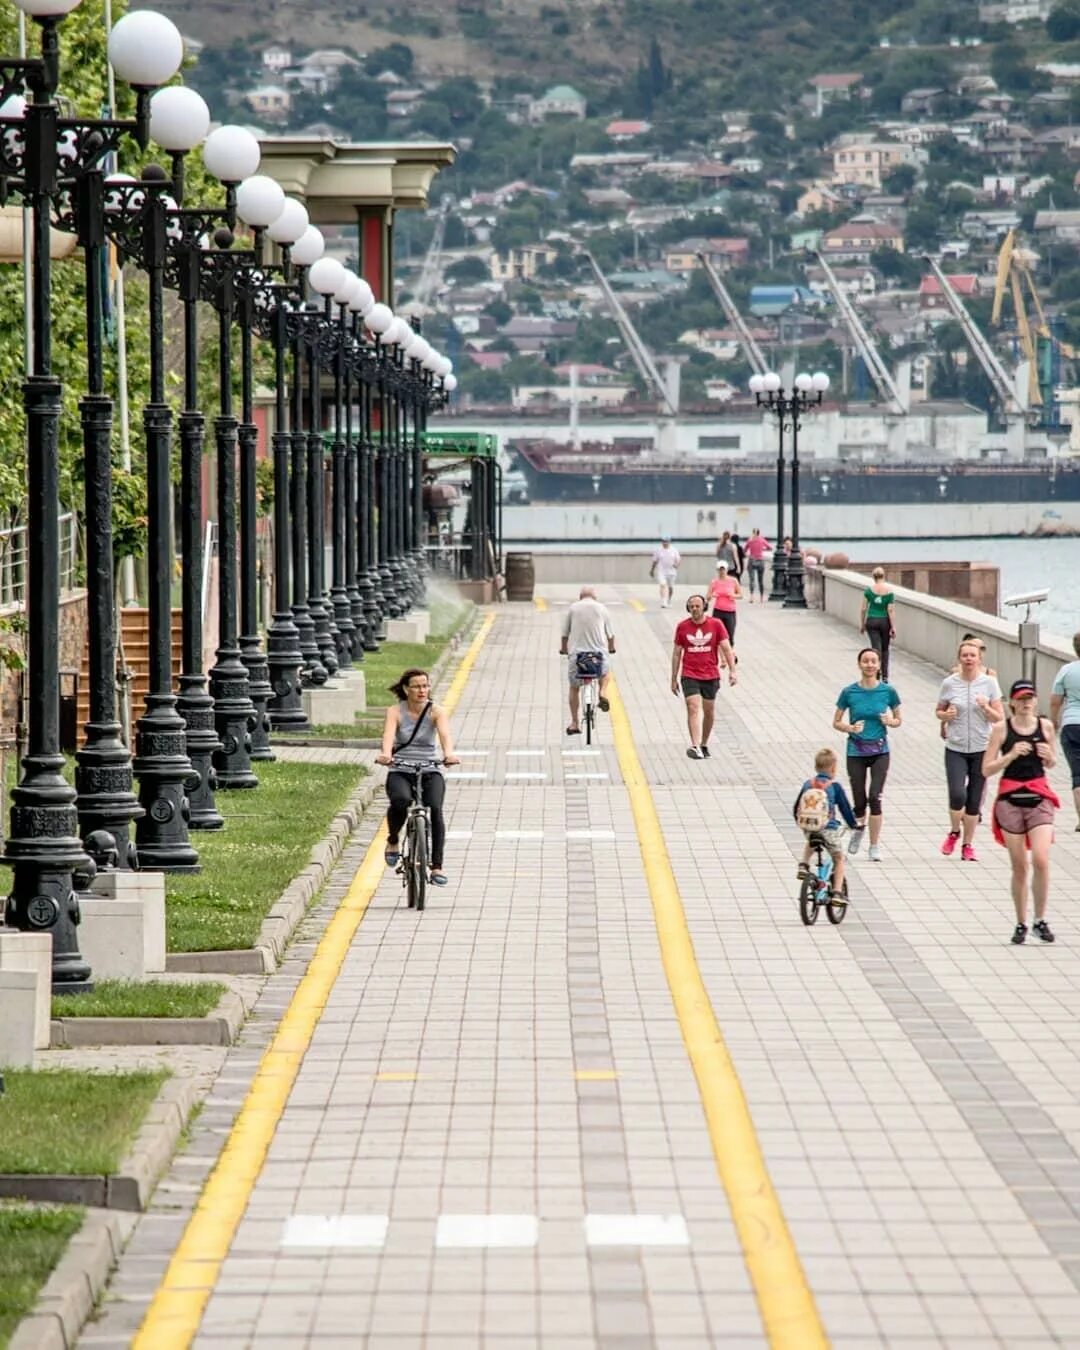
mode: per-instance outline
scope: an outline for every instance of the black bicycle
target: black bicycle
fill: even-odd
[[[845,917],[848,905],[848,885],[845,877],[840,897],[832,897],[833,859],[824,839],[818,834],[811,834],[808,839],[815,856],[810,865],[810,874],[801,883],[799,898],[800,917],[805,925],[810,926],[816,922],[820,908],[824,904],[829,922],[839,924]]]
[[[391,760],[390,771],[410,775],[412,782],[412,800],[406,815],[403,844],[397,871],[407,892],[409,907],[424,910],[431,856],[431,824],[429,808],[422,802],[422,784],[424,775],[435,772],[444,761],[434,760],[418,764]]]

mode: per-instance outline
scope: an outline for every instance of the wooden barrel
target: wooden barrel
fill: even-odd
[[[507,553],[505,570],[506,584],[506,597],[508,601],[529,601],[533,600],[535,576],[533,557],[531,553]]]

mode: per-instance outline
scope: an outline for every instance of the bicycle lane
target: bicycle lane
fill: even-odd
[[[761,1325],[714,1168],[694,1081],[681,1046],[656,948],[640,852],[612,746],[570,746],[563,737],[565,664],[556,656],[559,614],[502,611],[478,655],[453,719],[464,763],[449,792],[448,893],[434,891],[422,917],[405,910],[398,882],[379,870],[377,838],[336,918],[355,933],[322,997],[297,997],[305,1027],[288,1015],[267,1059],[268,1094],[227,1141],[225,1167],[199,1242],[182,1246],[136,1345],[301,1345],[538,1344],[562,1346],[760,1344]],[[290,1055],[301,1057],[290,1084],[279,1081]],[[311,969],[334,959],[320,947]]]
[[[683,704],[667,691],[671,630],[680,614],[652,609],[628,626],[619,680],[706,987],[750,1106],[765,1161],[824,1323],[837,1345],[896,1344],[959,1346],[1068,1343],[1080,1321],[1080,1229],[1076,1224],[1076,1114],[1064,1078],[1079,1049],[1068,973],[1076,959],[1060,947],[1030,953],[1037,965],[1017,963],[1008,942],[1007,866],[986,840],[982,866],[943,867],[935,846],[943,815],[939,740],[931,716],[941,676],[898,652],[895,679],[907,713],[890,775],[884,864],[854,863],[851,910],[842,927],[803,928],[797,914],[791,800],[819,746],[841,742],[828,732],[836,690],[854,664],[858,635],[821,616],[741,607],[739,686],[721,691],[710,762],[687,761]],[[1032,1056],[1016,1017],[1039,1024],[1048,1044]],[[1055,866],[1077,875],[1069,836],[1055,847]],[[1067,943],[1074,927],[1064,906],[1055,911]]]

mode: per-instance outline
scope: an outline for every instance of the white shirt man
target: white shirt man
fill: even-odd
[[[673,594],[673,589],[677,576],[677,571],[681,563],[681,556],[678,550],[672,545],[669,537],[663,537],[659,548],[654,551],[649,575],[654,575],[659,583],[661,608],[669,607]]]
[[[568,669],[570,722],[567,728],[567,735],[580,734],[579,718],[581,677],[578,670],[577,653],[600,653],[600,689],[599,706],[602,711],[609,711],[607,689],[610,679],[609,653],[615,653],[615,637],[609,613],[605,606],[597,600],[594,586],[585,586],[580,589],[579,599],[571,604],[563,621],[560,652],[569,657]]]

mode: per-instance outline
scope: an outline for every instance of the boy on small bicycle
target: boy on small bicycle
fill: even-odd
[[[810,877],[809,864],[815,839],[819,839],[832,858],[831,894],[835,897],[842,896],[845,872],[844,843],[846,836],[845,826],[850,829],[855,827],[856,821],[850,801],[842,784],[836,780],[837,756],[831,748],[826,747],[816,752],[814,776],[802,784],[792,813],[807,839],[797,873],[799,881]]]

